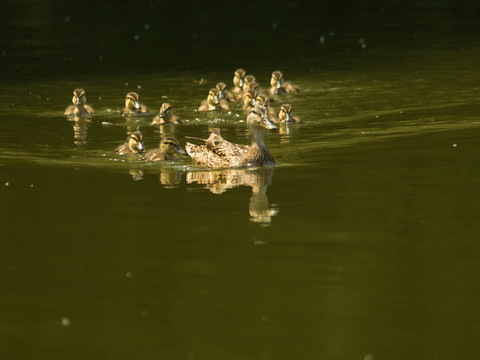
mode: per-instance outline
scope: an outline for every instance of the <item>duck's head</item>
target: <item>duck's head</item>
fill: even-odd
[[[74,90],[73,93],[72,103],[76,106],[82,105],[86,104],[85,90],[81,88],[78,88]]]
[[[219,99],[223,99],[225,98],[226,84],[224,82],[220,82],[216,84],[216,87],[219,92]]]
[[[251,75],[246,75],[244,78],[243,90],[246,91],[250,89],[250,88],[249,84],[255,81],[255,76]]]
[[[141,108],[141,106],[139,102],[139,95],[135,92],[129,92],[126,96],[125,104],[126,108],[133,109],[131,110],[139,111]]]
[[[249,130],[255,129],[260,130],[260,129],[275,130],[278,128],[274,125],[269,118],[268,111],[267,107],[257,104],[251,108],[248,114],[247,119],[247,125],[249,128]]]
[[[270,82],[272,88],[276,88],[277,89],[281,87],[283,83],[283,75],[281,71],[274,71],[272,74],[272,76]]]
[[[246,73],[245,70],[241,69],[237,69],[234,74],[233,82],[235,86],[236,87],[243,88],[244,82],[244,78]]]
[[[161,118],[165,118],[172,113],[172,105],[169,103],[163,103],[160,109],[159,116]]]
[[[257,94],[255,90],[251,89],[245,92],[244,101],[244,105],[251,107],[252,107],[255,105],[256,101],[256,96]]]
[[[174,156],[176,152],[177,154],[187,155],[187,153],[180,147],[179,142],[174,138],[170,137],[166,137],[161,140],[160,145],[160,149],[165,155],[169,155]]]
[[[135,131],[129,136],[128,141],[128,145],[131,151],[135,153],[139,153],[144,152],[143,139],[143,137],[140,131]]]
[[[289,104],[283,104],[280,109],[279,114],[279,122],[284,122],[288,123],[292,122],[292,119],[290,114],[291,112],[291,105]]]
[[[269,103],[268,97],[264,95],[257,95],[255,101],[256,99],[255,103],[268,107]]]
[[[217,88],[211,88],[209,92],[207,98],[207,102],[210,104],[217,105],[220,103],[219,98],[219,92]]]

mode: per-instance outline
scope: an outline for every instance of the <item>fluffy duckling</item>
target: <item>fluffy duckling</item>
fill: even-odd
[[[126,142],[118,147],[114,152],[120,155],[129,154],[134,154],[141,153],[145,151],[143,144],[143,137],[141,133],[142,132],[137,131],[135,132],[134,132],[127,138],[127,142]]]
[[[67,107],[64,113],[66,115],[72,115],[79,116],[88,114],[92,114],[94,111],[92,107],[86,104],[85,90],[81,88],[73,89],[73,94],[72,103],[74,104]]]
[[[264,94],[260,94],[256,96],[255,103],[265,106],[268,110],[269,117],[272,122],[276,123],[278,119],[276,112],[274,108],[270,106],[270,101],[268,96]]]
[[[251,89],[250,84],[251,83],[256,81],[255,76],[251,75],[246,75],[244,78],[243,90],[244,92],[250,89]]]
[[[225,110],[229,110],[229,108],[228,104],[225,100],[221,101],[219,98],[219,92],[217,88],[212,88],[209,92],[206,100],[203,101],[200,106],[198,110],[199,111],[204,111]]]
[[[302,123],[301,119],[300,118],[295,116],[291,116],[291,105],[289,104],[283,104],[280,109],[278,117],[276,123]]]
[[[223,99],[228,101],[233,102],[236,100],[235,96],[226,89],[227,86],[226,85],[224,82],[220,82],[216,84],[216,87],[219,92],[219,97],[220,101]]]
[[[134,114],[145,113],[149,112],[149,111],[148,107],[143,104],[142,105],[139,101],[139,95],[135,92],[130,92],[126,95],[125,104],[125,108],[120,113],[124,115],[129,114]]]
[[[250,111],[247,117],[247,128],[251,138],[251,146],[231,143],[222,138],[218,129],[217,129],[210,135],[209,139],[205,140],[206,144],[197,145],[187,142],[185,146],[187,152],[197,164],[210,168],[223,168],[261,165],[275,162],[273,157],[267,148],[264,142],[264,138],[266,130],[276,130],[275,126],[269,119],[266,107],[256,104]]]
[[[283,73],[280,71],[274,71],[271,78],[270,83],[271,86],[270,91],[271,94],[281,94],[293,92],[297,92],[301,90],[300,87],[296,86],[289,82],[284,82],[283,79]]]
[[[243,98],[243,102],[242,109],[245,110],[249,110],[255,105],[256,101],[257,93],[255,90],[251,89],[246,91]]]
[[[231,91],[235,94],[240,94],[243,92],[244,78],[246,73],[245,70],[244,70],[240,68],[235,71],[233,81],[234,85],[234,89]]]
[[[160,110],[159,114],[154,117],[152,123],[151,122],[152,125],[157,124],[167,124],[171,123],[176,124],[182,124],[180,117],[173,114],[172,105],[169,103],[163,103],[160,109]]]
[[[161,141],[158,149],[155,149],[148,152],[142,158],[143,161],[155,161],[172,160],[176,160],[179,158],[175,155],[178,154],[187,155],[187,153],[180,147],[179,143],[175,138],[169,137],[164,137]]]

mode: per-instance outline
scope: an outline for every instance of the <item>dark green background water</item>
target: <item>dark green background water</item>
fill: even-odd
[[[480,48],[479,6],[473,1],[402,2],[398,1],[260,2],[105,2],[3,1],[0,16],[0,287],[0,359],[454,359],[478,357],[480,282],[479,138]],[[235,106],[230,113],[206,114],[195,112],[211,86],[221,80],[231,86],[234,69],[242,66],[266,88],[272,70],[283,70],[285,78],[301,86],[303,91],[277,100],[290,103],[305,124],[283,127],[265,139],[279,165],[263,169],[210,172],[196,167],[185,157],[176,163],[146,164],[113,155],[113,150],[125,140],[128,131],[141,128],[147,149],[155,148],[163,134],[175,135],[184,146],[184,135],[204,137],[216,126],[229,141],[248,143],[242,110]],[[150,127],[152,115],[127,121],[119,114],[126,92],[134,90],[156,114],[163,101],[171,101],[184,126]],[[84,87],[96,113],[89,122],[75,123],[62,115],[75,87]]]

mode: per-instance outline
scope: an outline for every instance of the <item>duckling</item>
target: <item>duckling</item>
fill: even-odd
[[[234,89],[231,91],[235,94],[240,94],[243,92],[244,78],[246,73],[245,70],[244,70],[240,68],[235,71],[233,81],[234,85]]]
[[[125,107],[122,111],[121,109],[121,114],[125,115],[128,114],[134,114],[145,113],[149,112],[149,111],[148,107],[143,104],[139,103],[139,95],[135,92],[129,92],[126,96],[125,103]]]
[[[291,105],[289,104],[283,104],[280,109],[278,117],[276,123],[302,123],[301,119],[300,118],[295,116],[291,116]]]
[[[281,94],[293,92],[297,92],[301,90],[300,87],[296,86],[289,82],[284,82],[283,79],[283,73],[280,71],[274,71],[271,78],[270,82],[271,86],[270,91],[271,94]]]
[[[88,114],[92,114],[94,111],[92,107],[86,104],[85,90],[81,88],[73,89],[73,94],[72,103],[74,104],[67,107],[64,113],[66,115],[72,115],[79,116]]]
[[[228,104],[225,100],[221,101],[220,102],[219,96],[219,92],[217,88],[212,88],[209,92],[207,99],[202,102],[198,110],[199,111],[203,111],[224,110],[229,110],[229,108]]]
[[[141,153],[145,151],[143,144],[143,137],[140,131],[135,131],[127,138],[127,142],[119,146],[114,152],[120,155],[129,154],[134,154]]]
[[[159,115],[157,115],[153,118],[152,125],[157,124],[173,123],[174,124],[182,124],[180,117],[173,114],[172,105],[169,103],[163,103],[160,109]]]
[[[270,106],[270,100],[268,96],[264,94],[260,94],[256,96],[255,103],[257,103],[266,107],[267,107],[270,120],[275,123],[277,122],[278,118],[276,112],[274,108]]]
[[[251,138],[251,146],[231,143],[223,139],[220,134],[219,130],[209,136],[205,144],[201,145],[197,145],[187,142],[185,146],[187,152],[197,164],[210,168],[223,168],[261,165],[275,162],[273,157],[267,148],[264,142],[264,138],[266,130],[276,130],[276,126],[269,120],[267,108],[257,104],[250,111],[247,117],[247,128]],[[213,139],[213,141],[208,142],[209,139]]]
[[[229,102],[233,102],[236,100],[235,96],[226,89],[226,85],[224,82],[220,82],[216,84],[216,87],[219,92],[219,97],[220,101],[223,99],[229,101]]]
[[[251,89],[250,84],[251,83],[256,81],[255,76],[251,75],[246,75],[244,78],[243,90],[244,92],[250,89]]]
[[[255,104],[257,93],[255,90],[251,89],[246,91],[243,98],[243,102],[242,109],[245,110],[250,110]]]
[[[176,160],[179,158],[175,155],[178,154],[187,155],[187,153],[180,147],[179,142],[174,138],[170,137],[166,137],[161,140],[158,149],[152,150],[148,152],[143,156],[141,160],[146,161],[155,161],[172,160]]]

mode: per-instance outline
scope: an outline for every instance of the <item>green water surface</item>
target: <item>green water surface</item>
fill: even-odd
[[[185,8],[173,2],[140,2],[132,14],[131,3],[85,3],[81,12],[73,5],[31,1],[22,3],[7,1],[2,16],[0,107],[0,359],[426,359],[473,359],[478,356],[480,284],[479,134],[480,50],[477,4],[450,1],[420,2],[410,6],[396,1],[358,3],[264,2],[249,13],[239,4],[218,4],[213,11],[203,2]],[[266,89],[272,70],[282,70],[285,78],[301,86],[302,92],[275,97],[274,109],[287,102],[304,123],[284,126],[265,138],[277,166],[211,171],[195,166],[188,157],[159,164],[140,162],[136,156],[119,157],[112,152],[133,130],[142,130],[146,150],[156,148],[163,135],[175,136],[183,148],[186,136],[206,137],[217,126],[229,142],[249,143],[242,107],[233,104],[229,112],[200,113],[196,110],[211,88],[221,80],[232,86],[233,71],[241,66]],[[96,114],[80,122],[62,115],[76,87],[83,87]],[[128,91],[136,91],[153,113],[127,120],[119,114]],[[149,125],[163,102],[169,101],[184,125]]]

